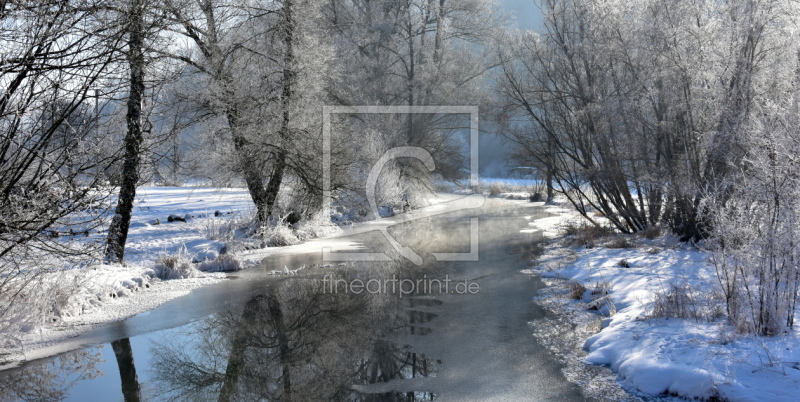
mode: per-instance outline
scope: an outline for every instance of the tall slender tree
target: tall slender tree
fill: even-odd
[[[136,189],[139,183],[139,173],[143,135],[143,120],[142,105],[145,89],[145,38],[146,32],[144,16],[147,4],[146,0],[130,0],[129,7],[126,14],[127,50],[126,56],[130,76],[126,119],[127,131],[124,142],[125,152],[123,162],[122,177],[116,210],[108,231],[106,258],[108,262],[122,263],[136,194]]]

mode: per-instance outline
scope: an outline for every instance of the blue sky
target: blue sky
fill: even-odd
[[[536,30],[541,22],[542,17],[537,3],[541,0],[499,0],[499,4],[507,11],[513,14],[518,26],[523,29]]]

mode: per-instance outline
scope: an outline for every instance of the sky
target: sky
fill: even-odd
[[[498,0],[500,6],[506,11],[512,14],[515,18],[517,25],[522,29],[537,30],[542,20],[542,15],[537,3],[541,0]]]

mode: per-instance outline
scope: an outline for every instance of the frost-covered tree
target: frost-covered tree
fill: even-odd
[[[508,133],[522,151],[546,167],[551,165],[558,187],[589,220],[596,209],[622,232],[633,232],[658,224],[666,224],[684,240],[706,240],[713,253],[730,320],[741,330],[770,336],[793,324],[798,290],[796,212],[796,138],[798,65],[796,4],[766,0],[750,0],[741,2],[692,1],[659,2],[587,1],[545,1],[545,34],[515,34],[501,43],[498,53],[503,68],[496,85],[504,101]]]
[[[664,221],[684,239],[698,240],[708,234],[699,209],[701,199],[724,182],[728,164],[733,167],[741,157],[739,128],[751,112],[757,74],[765,52],[764,29],[779,12],[778,4],[767,0],[736,3],[706,1],[644,2],[545,1],[545,33],[539,35],[528,33],[513,35],[497,48],[503,67],[498,86],[510,115],[521,119],[510,134],[517,144],[543,165],[550,165],[559,187],[589,219],[591,211],[598,210],[622,232],[635,232]]]
[[[732,80],[723,99],[725,105],[709,159],[709,187],[701,207],[707,212],[710,229],[709,245],[714,253],[714,261],[730,319],[740,331],[774,336],[793,326],[800,287],[800,268],[798,264],[798,224],[800,173],[797,157],[800,147],[798,124],[800,92],[800,51],[797,47],[796,18],[800,13],[796,5],[770,2],[749,2],[731,31],[737,32]]]
[[[550,0],[546,5],[546,34],[522,34],[510,37],[500,47],[498,54],[502,67],[498,88],[504,99],[511,119],[522,117],[524,121],[509,126],[509,135],[521,149],[530,151],[532,157],[547,169],[572,203],[591,221],[590,210],[600,210],[620,231],[629,232],[640,230],[658,221],[660,217],[659,211],[647,210],[660,205],[658,193],[661,185],[643,169],[652,163],[656,155],[640,145],[647,142],[630,140],[647,135],[640,121],[633,118],[632,110],[624,111],[621,106],[637,88],[632,79],[639,71],[618,58],[625,57],[624,48],[633,28],[622,23],[627,16],[623,4],[597,4],[575,1],[559,2]]]
[[[146,67],[145,52],[147,31],[146,20],[146,12],[149,2],[144,0],[130,0],[127,9],[121,11],[121,16],[125,21],[125,29],[127,45],[125,52],[129,74],[126,121],[126,134],[124,138],[124,153],[120,187],[118,195],[117,206],[108,231],[106,255],[106,261],[122,263],[137,187],[140,179],[139,174],[145,123],[142,110],[143,99],[145,94],[145,71]]]
[[[320,30],[319,7],[316,2],[287,0],[278,2],[257,1],[245,3],[218,1],[166,1],[173,22],[173,30],[189,41],[170,50],[170,56],[187,64],[187,74],[201,74],[198,86],[190,90],[219,118],[208,125],[216,127],[213,134],[229,136],[230,146],[224,144],[219,148],[226,157],[235,159],[234,169],[242,176],[257,208],[259,220],[264,224],[275,210],[279,191],[288,179],[292,188],[305,204],[314,204],[311,199],[321,197],[321,157],[321,100],[324,81],[329,72],[326,39]]]
[[[766,335],[777,335],[786,327],[793,327],[800,287],[800,268],[798,264],[800,237],[800,201],[800,162],[797,156],[800,151],[796,121],[796,111],[789,113],[775,109],[762,110],[764,115],[748,127],[749,132],[741,144],[747,149],[742,158],[742,170],[728,172],[737,177],[727,179],[731,190],[723,197],[708,197],[706,206],[713,211],[710,217],[713,227],[711,247],[714,253],[714,261],[730,319],[740,331]]]

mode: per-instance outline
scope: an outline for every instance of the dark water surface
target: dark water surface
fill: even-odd
[[[91,331],[64,344],[65,353],[0,372],[0,399],[100,401],[131,400],[159,400],[404,401],[449,400],[456,401],[583,400],[580,390],[564,378],[556,361],[535,340],[529,325],[546,316],[531,300],[543,285],[538,278],[519,272],[528,266],[540,237],[518,232],[528,224],[522,216],[544,214],[536,207],[517,202],[488,200],[485,207],[411,221],[391,227],[389,231],[402,245],[408,245],[426,260],[421,267],[402,262],[352,262],[322,267],[321,253],[269,257],[259,267],[237,273],[228,281],[202,288],[146,313]],[[470,246],[470,217],[479,217],[480,259],[473,262],[435,262],[430,252],[468,253]],[[353,236],[353,240],[363,243],[366,251],[392,251],[391,246],[378,231]],[[285,267],[292,269],[307,265],[298,276],[272,277],[267,272]],[[368,289],[354,295],[354,283],[365,283]],[[420,285],[413,294],[401,293],[411,291],[410,283]]]

